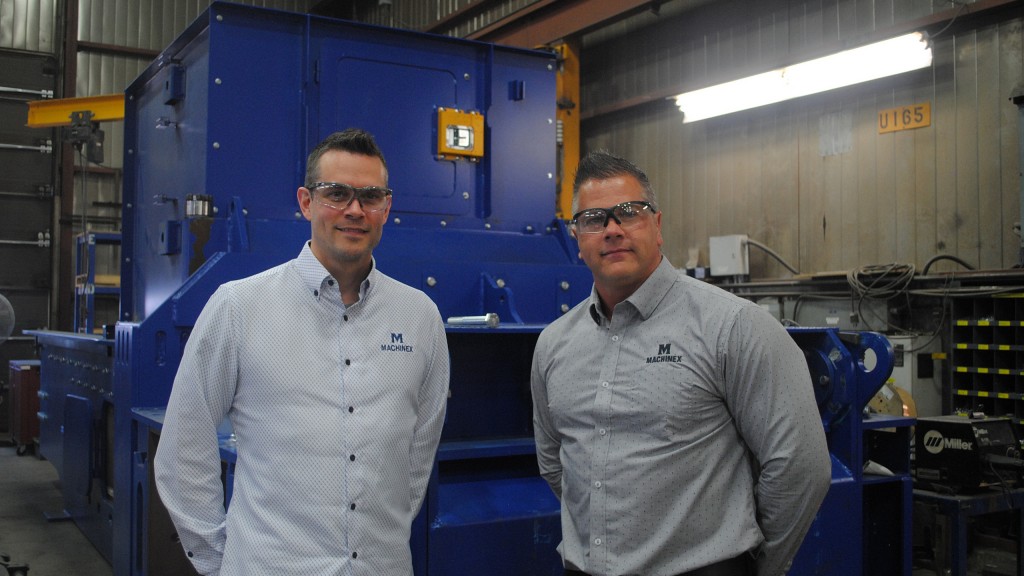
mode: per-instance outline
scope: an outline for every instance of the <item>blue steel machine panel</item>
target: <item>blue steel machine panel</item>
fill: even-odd
[[[315,72],[320,75],[320,114],[314,121],[319,129],[313,140],[320,139],[341,126],[362,125],[374,133],[383,149],[406,151],[389,166],[390,186],[395,189],[394,210],[402,213],[402,225],[421,223],[427,227],[450,227],[513,230],[542,230],[551,223],[551,212],[545,209],[552,200],[556,157],[550,146],[555,140],[555,61],[553,55],[539,58],[537,54],[489,47],[470,50],[438,38],[421,38],[421,42],[409,43],[407,35],[360,28],[340,37],[329,27],[314,27],[311,49],[315,55],[324,54]],[[437,109],[441,107],[484,112],[486,117],[485,146],[487,153],[481,162],[436,159]],[[511,91],[510,86],[524,86],[524,92]]]
[[[135,201],[125,203],[121,320],[142,321],[167,300],[206,259],[220,251],[248,251],[243,227],[236,227],[233,237],[223,225],[231,214],[233,199],[251,220],[296,220],[295,188],[301,184],[301,159],[307,151],[304,135],[304,90],[306,78],[303,68],[305,17],[280,13],[223,9],[204,14],[148,68],[127,91],[126,128],[125,188]],[[179,254],[161,255],[160,229],[169,221],[184,222]],[[184,218],[188,196],[196,194],[211,196],[210,218]],[[183,74],[184,97],[169,100],[164,89],[172,74]],[[261,240],[273,243],[281,233]]]
[[[114,457],[114,443],[113,341],[97,335],[40,330],[26,332],[36,337],[39,348],[40,368],[40,453],[55,466],[62,483],[63,513],[73,521],[108,561],[112,561],[111,523],[116,492],[111,462]]]

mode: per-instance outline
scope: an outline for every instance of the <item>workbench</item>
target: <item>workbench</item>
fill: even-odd
[[[946,494],[918,488],[913,489],[913,497],[916,503],[925,503],[934,507],[936,512],[949,518],[950,524],[948,543],[950,576],[966,576],[969,551],[968,547],[969,523],[972,518],[994,513],[1012,511],[1016,511],[1017,533],[1017,574],[1024,574],[1024,506],[1024,488],[1005,489],[998,486],[979,489],[980,491],[964,494]]]

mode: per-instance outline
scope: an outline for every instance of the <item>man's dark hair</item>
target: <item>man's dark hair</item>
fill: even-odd
[[[384,166],[385,170],[385,185],[387,181],[387,164],[382,152],[376,143],[374,137],[367,131],[356,128],[348,128],[348,129],[331,134],[316,146],[308,156],[304,186],[309,186],[319,181],[319,160],[327,152],[333,150],[342,151],[379,158]]]
[[[644,200],[651,203],[657,211],[656,196],[648,178],[642,170],[629,161],[605,151],[596,151],[588,154],[579,162],[576,172],[573,187],[572,211],[577,213],[579,204],[578,196],[580,186],[588,180],[602,180],[625,175],[633,176],[642,186],[644,193]]]

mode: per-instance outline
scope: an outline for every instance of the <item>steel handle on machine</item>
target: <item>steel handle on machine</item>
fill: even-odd
[[[468,316],[450,317],[446,320],[449,325],[462,326],[485,325],[490,328],[495,328],[499,326],[500,322],[499,316],[495,313],[489,313],[479,316]]]

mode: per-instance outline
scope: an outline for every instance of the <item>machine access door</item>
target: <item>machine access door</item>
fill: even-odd
[[[315,64],[319,81],[319,114],[313,141],[319,141],[334,131],[352,127],[364,128],[374,134],[386,157],[392,159],[389,169],[389,184],[395,191],[392,211],[447,215],[471,215],[474,210],[474,176],[481,162],[458,159],[444,160],[437,158],[437,116],[439,108],[478,110],[477,70],[472,51],[449,50],[444,53],[411,43],[407,35],[390,43],[379,28],[363,39],[361,30],[349,28],[344,37],[320,36],[317,29],[312,32],[318,55]]]

